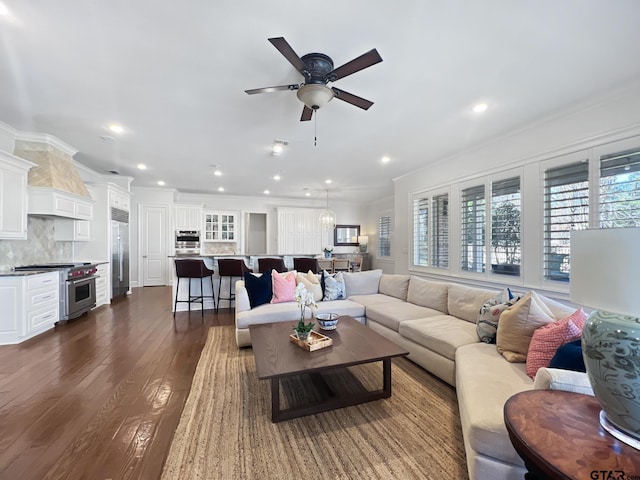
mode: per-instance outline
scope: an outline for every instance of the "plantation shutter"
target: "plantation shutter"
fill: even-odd
[[[498,274],[519,276],[521,259],[520,228],[521,224],[520,219],[521,200],[520,189],[520,177],[515,177],[492,182],[491,215],[491,254],[492,272]]]
[[[428,227],[429,213],[429,198],[420,198],[414,200],[413,225],[413,247],[414,265],[421,266],[429,266],[429,244],[428,239],[429,231]]]
[[[640,227],[640,148],[635,149],[610,155],[602,156],[600,160],[599,228],[634,227]]]
[[[477,272],[485,272],[485,217],[486,213],[485,190],[485,186],[481,185],[468,188],[462,190],[461,221],[461,268],[464,271]]]
[[[391,257],[391,221],[390,216],[379,216],[378,231],[378,257]]]
[[[432,257],[431,266],[439,268],[449,268],[449,239],[448,198],[448,194],[435,195],[432,199],[432,217],[433,221],[432,236]]]
[[[584,161],[546,170],[545,175],[544,198],[544,218],[545,226],[544,249],[544,275],[546,279],[569,282],[570,258],[570,230],[588,229],[589,213],[588,207],[589,191],[588,179],[589,181],[588,162]]]

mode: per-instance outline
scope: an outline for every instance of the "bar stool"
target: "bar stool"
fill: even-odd
[[[279,273],[287,272],[288,271],[282,258],[258,258],[258,269],[259,273],[263,273],[267,272],[271,270],[275,270]]]
[[[222,300],[229,300],[229,308],[231,308],[231,302],[235,300],[235,292],[232,293],[232,289],[233,277],[243,278],[245,272],[253,272],[253,270],[247,267],[243,259],[218,259],[218,274],[220,278],[218,289],[218,300],[216,308],[217,312],[221,301]],[[225,298],[221,297],[221,286],[223,277],[229,277],[229,296]]]
[[[299,257],[295,257],[293,260],[294,269],[299,272],[307,273],[310,269],[315,275],[320,272],[318,261],[318,259],[314,258]]]
[[[189,259],[176,259],[175,264],[177,279],[176,292],[174,306],[174,318],[175,318],[177,303],[188,303],[190,312],[192,303],[201,303],[201,314],[203,317],[204,307],[204,298],[212,298],[214,303],[214,309],[216,306],[213,283],[213,277],[214,271],[208,268],[205,264],[203,260]],[[183,278],[187,279],[188,283],[188,300],[178,300],[180,280]],[[203,295],[203,278],[210,277],[212,293],[211,296]],[[191,280],[200,278],[200,295],[191,295]]]

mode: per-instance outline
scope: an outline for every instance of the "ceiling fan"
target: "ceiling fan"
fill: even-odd
[[[332,59],[327,55],[320,53],[310,53],[300,57],[295,52],[284,37],[268,38],[275,47],[304,77],[304,82],[300,84],[293,84],[246,90],[248,95],[286,90],[297,90],[297,97],[305,104],[300,121],[310,121],[314,111],[324,106],[334,97],[363,109],[367,111],[374,103],[338,88],[326,86],[328,82],[333,82],[383,61],[376,49],[371,50],[339,67],[334,69]]]

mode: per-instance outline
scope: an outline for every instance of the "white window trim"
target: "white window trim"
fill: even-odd
[[[409,254],[407,259],[409,272],[424,273],[430,273],[444,275],[451,275],[452,271],[451,237],[452,215],[452,207],[451,203],[452,195],[452,186],[446,186],[448,187],[417,191],[409,195],[409,201],[410,221],[408,226],[409,230]],[[429,266],[414,265],[414,204],[415,200],[427,197],[429,198],[429,211],[431,211],[433,196],[447,194],[449,199],[448,212],[448,222],[449,242],[450,246],[449,251],[449,268],[438,268]],[[431,225],[432,218],[430,214],[428,221]],[[429,235],[431,235],[431,226],[429,227]],[[429,242],[429,249],[431,249],[431,245]],[[428,257],[431,259],[431,252]]]

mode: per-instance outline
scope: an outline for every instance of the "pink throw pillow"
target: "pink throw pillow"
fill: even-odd
[[[285,275],[279,274],[276,270],[272,270],[273,296],[270,303],[278,303],[295,301],[296,276],[296,272],[292,271]]]
[[[536,330],[533,334],[527,355],[526,370],[528,376],[534,378],[539,368],[545,367],[549,367],[550,363],[558,348],[565,344],[579,339],[581,335],[587,316],[581,307],[568,317],[562,320],[550,323]]]

